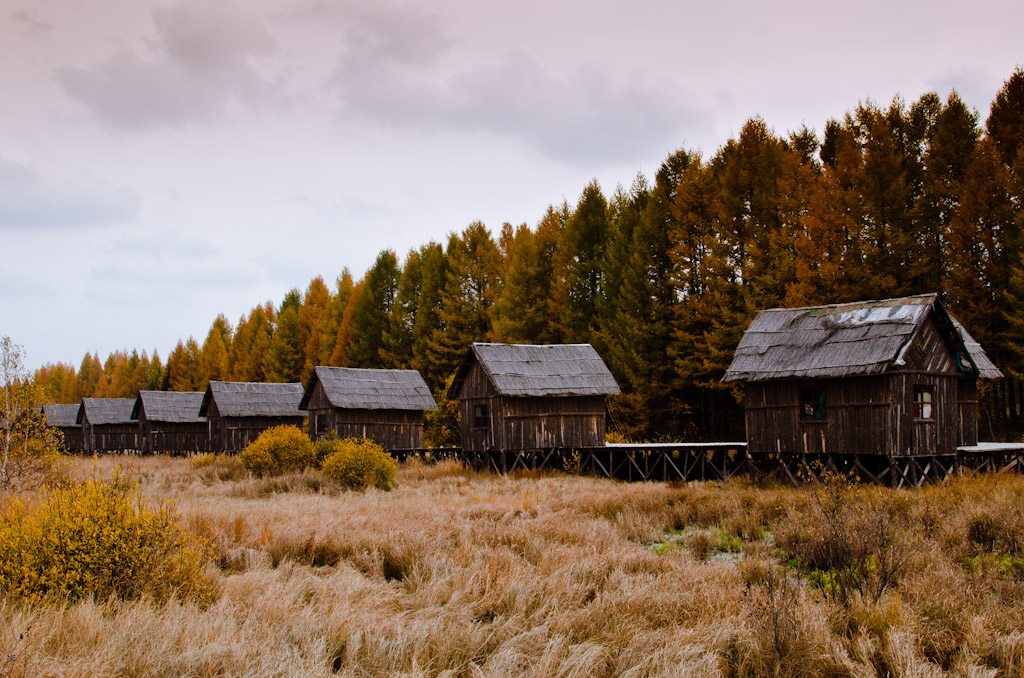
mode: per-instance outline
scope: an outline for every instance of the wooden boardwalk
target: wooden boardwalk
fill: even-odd
[[[606,446],[568,450],[501,451],[469,452],[456,448],[442,448],[391,453],[401,460],[416,455],[432,460],[455,459],[471,468],[503,474],[517,471],[547,469],[631,481],[683,482],[705,480],[722,480],[741,475],[796,484],[817,480],[829,474],[849,476],[867,482],[899,488],[920,486],[927,482],[941,481],[964,470],[987,471],[1024,471],[1024,443],[982,443],[976,446],[960,447],[955,455],[940,455],[894,458],[876,455],[830,455],[826,454],[750,455],[745,442],[715,442],[711,443],[610,443]]]

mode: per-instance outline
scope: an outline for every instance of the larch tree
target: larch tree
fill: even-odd
[[[338,337],[345,311],[352,293],[354,285],[350,271],[346,266],[336,280],[335,289],[326,308],[324,319],[320,331],[320,344],[319,353],[322,365],[341,366],[333,361],[334,349],[338,341]]]
[[[299,330],[297,293],[295,303],[288,303],[291,292],[286,298],[277,317],[277,323],[263,362],[265,381],[275,383],[292,383],[300,380],[303,367],[303,360]]]
[[[566,310],[564,322],[567,334],[566,341],[589,342],[596,327],[603,290],[603,267],[610,222],[608,204],[597,181],[593,180],[585,187],[577,204],[566,224],[559,247],[558,261],[565,267],[562,282],[565,287]]]
[[[301,382],[306,382],[316,366],[326,364],[329,359],[329,353],[325,356],[322,345],[322,327],[326,321],[327,314],[331,300],[331,294],[322,277],[318,276],[309,283],[297,315],[299,332],[299,344],[302,349],[303,364],[300,376]]]
[[[550,294],[552,268],[550,256],[544,256],[541,237],[533,232],[525,223],[513,229],[509,224],[503,231],[502,243],[503,265],[501,271],[501,283],[497,291],[494,304],[491,308],[492,330],[495,341],[515,343],[535,343],[542,340],[548,323],[548,301]]]
[[[493,304],[498,274],[499,251],[490,233],[481,222],[474,222],[460,234],[451,234],[447,250],[447,266],[445,282],[441,293],[437,327],[434,331],[428,349],[430,358],[444,375],[453,371],[471,343],[490,340],[490,308]]]
[[[383,365],[384,336],[390,324],[398,288],[400,273],[396,254],[390,250],[383,250],[378,256],[364,278],[361,292],[356,302],[349,329],[347,358],[349,366],[367,368],[377,368]]]

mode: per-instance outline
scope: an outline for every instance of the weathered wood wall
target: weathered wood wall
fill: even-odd
[[[83,427],[85,446],[88,451],[105,452],[136,450],[140,449],[139,442],[138,427],[135,422],[123,424],[101,424],[93,425],[86,422]]]
[[[140,439],[140,446],[143,452],[149,453],[162,452],[203,452],[211,450],[208,422],[183,423],[155,422],[145,419],[139,421]]]
[[[474,364],[468,371],[460,395],[460,408],[462,419],[462,447],[466,451],[567,449],[599,447],[605,445],[606,423],[605,396],[525,397],[507,397],[498,395],[479,364]],[[475,426],[475,410],[478,405],[487,406],[489,415],[488,427]]]
[[[747,438],[750,451],[756,454],[813,454],[836,453],[885,455],[888,448],[890,397],[887,377],[860,377],[860,378],[765,382],[748,383],[746,391],[746,412]],[[826,415],[824,419],[802,419],[802,390],[809,387],[824,387],[826,392]]]
[[[64,446],[67,451],[72,453],[77,452],[81,452],[86,450],[85,439],[82,426],[60,426],[56,427],[61,431],[64,441]]]

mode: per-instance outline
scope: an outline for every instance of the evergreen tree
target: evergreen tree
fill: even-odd
[[[303,365],[298,318],[298,304],[287,303],[291,294],[290,292],[277,316],[277,324],[263,362],[263,370],[266,382],[275,383],[293,383],[300,380]]]
[[[550,294],[551,272],[551,258],[541,251],[541,238],[523,224],[514,229],[507,223],[502,236],[502,253],[501,284],[496,293],[494,304],[491,308],[492,333],[495,341],[515,343],[537,343],[544,335],[548,322],[548,302]]]
[[[305,383],[316,366],[327,364],[330,356],[328,352],[325,356],[322,346],[322,327],[325,322],[331,299],[331,294],[324,282],[322,277],[318,276],[311,281],[307,289],[297,315],[299,332],[299,344],[302,349],[303,366],[300,375],[301,382]]]
[[[384,366],[390,368],[407,368],[412,362],[413,330],[417,315],[422,285],[422,268],[419,252],[411,249],[401,270],[394,304],[388,327],[383,336],[382,361]]]
[[[384,336],[390,324],[396,298],[400,274],[396,254],[390,250],[384,250],[378,256],[374,264],[364,278],[362,289],[355,306],[349,329],[348,364],[354,367],[372,368],[381,367],[383,363]]]
[[[447,250],[447,269],[445,282],[440,298],[438,324],[429,343],[428,354],[442,375],[453,371],[471,343],[490,340],[490,308],[493,304],[498,270],[499,252],[487,228],[481,222],[474,222],[459,235],[451,234]]]
[[[434,362],[431,357],[431,342],[435,334],[441,328],[441,304],[442,294],[448,272],[447,254],[439,243],[431,242],[419,249],[420,285],[415,317],[411,331],[411,350],[410,367],[419,371],[432,391],[436,393],[443,385],[448,374],[443,367]]]
[[[346,266],[336,280],[336,291],[330,298],[321,327],[319,354],[321,358],[320,364],[339,366],[341,364],[333,362],[334,349],[338,342],[338,337],[345,311],[352,293],[354,284],[350,272]]]
[[[168,359],[169,391],[195,391],[200,390],[202,379],[200,349],[198,343],[191,337],[183,344],[180,340]]]
[[[609,215],[607,202],[598,183],[594,180],[586,186],[572,214],[568,219],[559,246],[558,260],[564,267],[564,277],[560,282],[564,285],[565,311],[564,324],[568,341],[579,342],[589,342],[597,326],[601,295],[603,291],[603,266],[609,228]]]

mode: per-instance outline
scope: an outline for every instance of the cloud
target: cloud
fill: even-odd
[[[585,164],[608,159],[623,159],[677,144],[684,129],[706,131],[712,127],[711,116],[686,89],[668,78],[652,79],[639,72],[622,78],[592,66],[559,73],[524,51],[505,53],[489,63],[461,61],[439,18],[421,11],[411,17],[407,10],[376,5],[373,13],[335,6],[334,20],[347,48],[328,82],[343,112],[399,129],[490,134],[512,139],[546,155]]]
[[[656,151],[677,142],[684,130],[705,130],[711,127],[711,116],[680,85],[665,79],[651,81],[640,75],[619,79],[594,69],[581,68],[565,76],[549,72],[536,59],[524,53],[512,53],[496,63],[471,67],[437,83],[417,65],[394,63],[361,64],[357,69],[346,63],[336,72],[334,82],[339,100],[348,111],[401,128],[413,127],[437,131],[481,132],[514,138],[544,154],[583,163],[609,159],[629,158],[646,151]]]
[[[210,3],[187,0],[169,8],[156,8],[153,17],[155,36],[141,52],[121,50],[92,66],[65,66],[56,70],[56,78],[66,92],[100,120],[115,127],[144,128],[210,121],[224,116],[234,107],[258,107],[276,99],[276,84],[259,69],[276,52],[275,41],[257,17],[225,2]]]
[[[131,222],[138,218],[140,210],[140,197],[128,188],[106,186],[89,179],[68,182],[45,176],[29,164],[0,155],[0,231],[13,231],[43,229],[68,229]]]
[[[38,14],[31,10],[19,10],[11,15],[10,22],[21,30],[31,35],[39,35],[50,31],[52,27],[49,23],[39,18]]]

